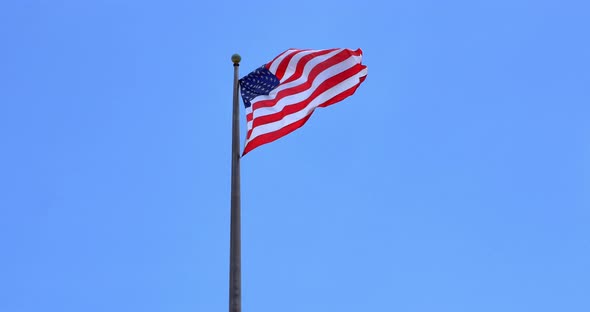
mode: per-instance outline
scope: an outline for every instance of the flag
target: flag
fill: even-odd
[[[325,107],[340,101],[353,94],[361,83],[365,80],[367,73],[367,67],[361,64],[362,58],[362,52],[360,48],[355,51],[347,49],[307,50],[289,49],[279,55],[270,62],[262,66],[239,80],[242,98],[245,106],[247,125],[246,143],[244,148],[243,156],[257,147],[276,140],[292,132],[305,124],[317,107]]]

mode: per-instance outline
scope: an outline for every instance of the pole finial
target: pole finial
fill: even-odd
[[[241,56],[237,53],[232,55],[231,59],[234,64],[234,65],[238,65],[241,60]]]

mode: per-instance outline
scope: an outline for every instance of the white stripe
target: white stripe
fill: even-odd
[[[328,68],[321,72],[313,81],[311,87],[301,92],[280,98],[273,106],[267,107],[261,107],[257,109],[253,109],[255,118],[263,116],[270,115],[280,112],[287,106],[309,98],[313,93],[322,83],[330,78],[343,72],[359,64],[361,60],[361,56],[356,56],[352,55],[347,59]],[[302,80],[306,80],[309,78],[304,76]],[[252,102],[252,107],[254,107],[254,102]]]
[[[252,132],[248,142],[261,135],[279,130],[293,123],[298,121],[312,113],[314,109],[328,100],[349,89],[360,83],[360,78],[366,75],[366,71],[364,70],[327,90],[313,100],[303,109],[287,116],[278,121],[256,127]]]
[[[366,67],[360,72],[359,73],[359,77],[362,77],[367,76],[368,72],[368,68]]]
[[[300,50],[290,49],[284,52],[271,63],[269,67],[269,70],[274,74],[277,68],[282,61],[284,59],[289,55],[290,55]]]
[[[245,108],[245,113],[247,117],[250,114],[252,114],[252,106]],[[250,131],[252,126],[252,121],[247,121],[247,131]]]
[[[286,81],[289,78],[296,72],[297,65],[301,59],[305,56],[321,51],[322,50],[307,50],[309,51],[304,51],[292,57],[289,63],[285,72],[281,78],[280,82]],[[274,74],[276,74],[276,72],[274,71],[270,71]]]

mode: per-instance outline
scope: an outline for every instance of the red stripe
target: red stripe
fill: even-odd
[[[280,91],[276,94],[274,99],[265,100],[258,102],[252,104],[252,109],[253,111],[259,108],[266,107],[271,107],[275,105],[281,98],[294,94],[302,92],[310,88],[314,79],[321,73],[328,68],[337,64],[347,59],[353,55],[350,51],[345,50],[324,61],[315,66],[309,73],[305,82],[299,85],[286,89]],[[297,77],[291,77],[294,79],[289,79],[289,81],[298,79],[303,73],[302,68],[297,74],[296,72]],[[288,81],[283,82],[287,83]]]
[[[309,54],[303,56],[297,63],[293,74],[286,80],[281,82],[281,84],[287,83],[295,80],[301,77],[303,73],[303,69],[308,62],[315,58],[332,52],[339,49],[330,49],[328,50],[324,50],[313,52]],[[279,80],[283,80],[282,79],[286,70],[286,66],[284,71],[282,72]],[[303,51],[309,51],[308,49]]]
[[[336,103],[337,102],[341,101],[347,97],[350,96],[355,93],[356,90],[362,83],[366,78],[366,75],[359,78],[359,83],[345,91],[344,91],[331,99],[327,101],[322,104],[318,105],[318,107],[326,107]],[[362,68],[359,72],[367,68],[365,65],[359,64]]]
[[[366,75],[361,77],[360,76],[360,81],[361,83],[365,81],[366,77]],[[366,69],[366,66],[365,67]]]
[[[252,140],[247,143],[244,149],[242,156],[245,155],[252,150],[257,147],[274,141],[294,131],[304,125],[311,116],[311,113],[305,117],[301,119],[296,122],[291,124],[276,131],[261,135]]]
[[[326,91],[358,73],[364,69],[364,65],[356,64],[356,65],[336,75],[331,77],[320,84],[315,91],[302,101],[285,106],[280,112],[274,114],[262,116],[255,118],[253,122],[253,128],[266,124],[280,120],[289,115],[305,108],[316,98]],[[319,106],[325,103],[324,101],[317,106]],[[329,101],[332,99],[328,99],[325,101]]]
[[[318,106],[323,108],[331,105],[343,100],[344,99],[352,95],[353,95],[360,85],[360,83],[358,84],[353,86],[347,90],[346,90],[334,97],[329,100]]]
[[[268,69],[272,63],[282,56],[283,54],[287,53],[292,50],[295,50],[293,49],[287,49],[287,50],[281,53],[272,60],[271,61],[267,63],[265,67]]]
[[[302,50],[292,53],[284,58],[279,64],[275,73],[274,74],[279,80],[280,81],[281,80],[288,65],[291,60],[295,55],[300,53],[305,50]],[[267,69],[269,69],[271,63],[270,63],[266,65]]]
[[[312,53],[305,55],[296,63],[296,67],[295,72],[289,79],[285,81],[280,81],[282,80],[290,62],[293,57],[297,54],[299,54],[310,50],[301,50],[288,56],[284,59],[281,62],[278,66],[274,74],[278,78],[281,83],[286,83],[293,80],[293,76],[299,77],[302,75],[303,69],[307,62],[308,62],[315,57],[323,55],[331,52],[338,49],[332,49],[328,50],[324,50]],[[267,68],[271,68],[268,65]]]

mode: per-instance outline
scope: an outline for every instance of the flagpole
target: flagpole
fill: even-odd
[[[229,293],[229,312],[241,312],[241,214],[240,191],[240,167],[239,118],[238,75],[239,63],[242,60],[239,54],[234,54],[231,58],[234,68],[233,95],[232,132],[231,179],[231,209],[230,242],[230,270]]]

